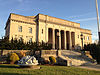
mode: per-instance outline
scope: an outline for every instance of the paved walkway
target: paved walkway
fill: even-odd
[[[84,66],[78,66],[76,67],[87,69],[93,70],[100,71],[100,65],[86,65]]]

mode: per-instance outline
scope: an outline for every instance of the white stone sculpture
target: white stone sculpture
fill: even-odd
[[[38,65],[38,60],[35,60],[37,59],[33,56],[27,56],[23,57],[19,62],[18,60],[18,65]]]

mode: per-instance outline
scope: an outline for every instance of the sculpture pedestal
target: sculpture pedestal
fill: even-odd
[[[17,64],[22,68],[29,68],[36,69],[40,69],[40,66],[38,66],[31,64]]]

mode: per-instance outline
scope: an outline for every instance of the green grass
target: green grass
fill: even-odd
[[[0,65],[0,75],[100,75],[100,71],[98,71],[83,69],[74,67],[60,66],[41,66],[41,69],[36,70],[32,69],[23,68],[19,68],[19,66],[15,65],[1,64]]]

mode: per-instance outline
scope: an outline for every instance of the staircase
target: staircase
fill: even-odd
[[[75,52],[75,51],[70,51],[70,50],[60,50],[58,51],[58,56],[60,58],[60,60],[58,60],[59,63],[63,63],[62,60],[67,61],[67,66],[75,65],[74,66],[85,65],[85,64],[92,64],[93,63],[93,59],[90,59],[90,58],[84,55],[81,55],[81,53],[78,52]],[[65,62],[64,62],[65,65]],[[61,59],[63,59],[61,60]],[[61,62],[60,61],[61,61]]]

